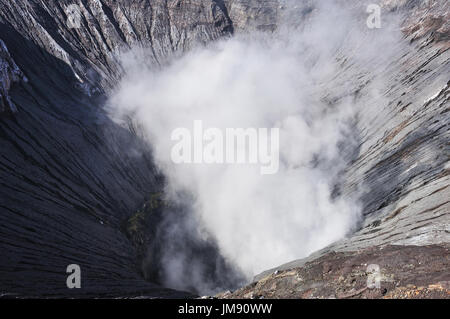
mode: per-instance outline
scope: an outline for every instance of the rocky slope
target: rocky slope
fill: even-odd
[[[116,83],[122,72],[115,54],[136,44],[150,51],[149,64],[163,65],[167,58],[201,44],[240,32],[259,30],[273,32],[284,15],[285,1],[209,0],[119,0],[0,0],[0,254],[0,294],[26,296],[110,296],[145,295],[150,297],[185,296],[191,295],[163,288],[144,280],[139,262],[139,236],[124,229],[140,206],[161,189],[163,179],[153,167],[150,148],[134,134],[134,127],[124,128],[110,121],[101,109],[105,93]],[[388,82],[383,84],[382,98],[371,100],[365,86],[374,76],[344,63],[342,71],[328,90],[338,98],[341,83],[353,83],[355,96],[361,106],[356,131],[359,135],[358,153],[345,173],[345,182],[338,191],[344,195],[353,192],[358,184],[364,186],[362,199],[364,218],[357,232],[307,258],[284,265],[260,275],[253,284],[225,297],[299,297],[394,296],[407,292],[409,284],[438,292],[436,296],[448,296],[448,270],[449,215],[449,119],[448,115],[449,83],[449,5],[447,1],[383,1],[383,10],[399,12],[403,18],[402,29],[406,46],[398,46],[395,59],[380,68]],[[360,292],[364,276],[363,264],[378,263],[384,273],[396,277],[380,290]],[[84,284],[81,292],[67,289],[65,285],[67,264],[83,264]],[[399,255],[398,266],[408,264],[408,274],[395,273],[388,256]],[[295,9],[304,17],[314,11],[314,1],[305,1]],[[409,261],[416,252],[411,245],[419,246],[417,262]],[[292,280],[300,276],[307,284]],[[348,279],[357,272],[355,281]],[[404,250],[392,245],[405,245]]]
[[[277,271],[262,279],[232,293],[228,291],[217,296],[221,298],[249,298],[253,299],[270,298],[337,298],[341,299],[354,298],[449,298],[449,291],[450,287],[448,281],[449,254],[448,245],[444,246],[435,245],[425,246],[393,246],[389,245],[384,247],[374,246],[363,250],[343,252],[329,252],[323,256],[313,260],[301,267],[295,267],[289,270]],[[380,280],[377,288],[375,280]],[[376,265],[380,268],[371,268]]]
[[[450,10],[448,3],[435,1],[428,4],[411,1],[386,1],[384,9],[407,12],[402,24],[404,39],[410,43],[406,50],[400,49],[388,66],[379,66],[390,81],[385,85],[382,96],[374,101],[368,99],[363,84],[372,81],[370,74],[363,74],[358,80],[357,92],[361,107],[357,126],[360,134],[359,154],[344,174],[346,181],[341,190],[343,194],[352,192],[357,185],[364,185],[362,200],[364,218],[359,230],[346,238],[304,259],[294,261],[258,275],[252,285],[221,297],[247,297],[251,296],[274,297],[379,297],[383,296],[402,297],[413,297],[417,291],[409,289],[413,286],[436,286],[440,292],[435,297],[450,297],[448,264],[448,250],[450,218],[449,189],[449,116],[449,40],[450,30],[448,21]],[[375,291],[365,290],[366,268],[367,264],[377,264],[392,278]],[[431,253],[434,249],[441,250],[435,257],[443,263],[436,267],[425,258],[417,257],[419,265],[410,264],[411,257]],[[352,71],[348,69],[340,75],[343,81],[352,81]],[[380,258],[386,258],[389,250],[394,250],[399,260],[394,258],[379,262]],[[403,281],[406,263],[411,268],[407,271],[411,276],[407,282]],[[336,258],[346,264],[344,269],[334,268]],[[432,297],[419,291],[417,297]],[[444,244],[433,248],[429,244]],[[397,248],[390,245],[400,245],[406,248]]]
[[[14,61],[11,57],[6,46],[3,41],[0,40],[0,70],[1,74],[0,79],[1,79],[0,94],[0,113],[12,112],[16,112],[17,110],[9,95],[9,90],[11,86],[14,82],[26,81],[26,79],[21,71]]]

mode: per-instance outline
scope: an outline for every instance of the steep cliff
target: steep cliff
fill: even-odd
[[[0,271],[0,294],[29,296],[48,295],[62,296],[69,295],[111,295],[186,296],[190,294],[172,292],[147,282],[143,279],[134,248],[122,230],[123,224],[148,198],[151,193],[161,190],[161,180],[153,166],[149,148],[131,133],[111,122],[102,111],[103,94],[120,74],[120,69],[115,60],[115,52],[136,42],[151,48],[156,63],[178,50],[183,50],[195,43],[213,40],[231,31],[229,20],[218,5],[210,1],[97,1],[77,1],[79,12],[65,12],[73,1],[18,1],[2,0],[0,4],[1,74],[1,86],[0,145],[1,152],[0,167],[1,252]],[[70,264],[81,264],[85,282],[82,292],[69,290],[66,286],[66,267]],[[23,71],[29,81],[24,81]]]
[[[222,297],[303,297],[316,298],[405,297],[449,297],[449,256],[448,252],[450,212],[449,199],[449,129],[449,34],[449,3],[437,1],[427,3],[416,1],[385,1],[382,8],[387,11],[399,12],[403,18],[401,28],[405,42],[409,42],[408,46],[399,48],[387,65],[380,64],[379,69],[389,81],[384,83],[381,95],[374,100],[364,86],[373,80],[372,74],[361,74],[356,82],[355,90],[360,107],[357,128],[360,136],[357,156],[346,170],[344,183],[339,190],[342,194],[351,193],[359,185],[363,185],[361,202],[364,218],[358,231],[304,259],[294,261],[258,275],[252,285]],[[381,289],[366,289],[367,267],[370,263],[379,265],[384,283]],[[341,73],[335,83],[351,82],[357,71],[348,66]],[[440,250],[434,257],[423,256],[434,253]],[[396,257],[388,258],[394,249]],[[438,267],[434,261],[443,262]],[[406,272],[411,277],[405,281]],[[443,245],[438,248],[427,245]],[[341,261],[343,265],[336,267]]]
[[[12,83],[22,81],[22,80],[27,81],[23,74],[13,60],[10,55],[6,46],[3,41],[0,41],[0,64],[1,78],[0,96],[1,102],[0,109],[0,113],[11,112],[16,112],[17,110],[9,95],[9,90],[12,84]]]
[[[298,14],[305,22],[316,6],[314,1],[307,1],[286,12],[287,1],[207,0],[128,1],[98,0],[0,0],[0,295],[15,296],[112,296],[184,297],[192,295],[163,288],[146,280],[141,267],[138,225],[130,224],[141,206],[162,189],[164,179],[154,167],[150,147],[136,136],[134,126],[124,127],[112,122],[102,109],[106,93],[117,83],[123,73],[116,54],[138,45],[150,52],[148,63],[156,66],[165,64],[169,58],[192,48],[238,32],[275,31],[286,14]],[[279,267],[255,277],[258,283],[224,296],[233,297],[346,297],[357,296],[365,278],[364,264],[379,264],[391,284],[367,297],[394,294],[404,285],[413,284],[420,286],[438,285],[448,298],[449,264],[449,144],[448,115],[450,56],[450,7],[447,1],[391,1],[383,1],[383,11],[398,13],[402,18],[403,45],[399,45],[393,59],[378,67],[385,80],[380,98],[376,99],[365,89],[375,76],[343,61],[341,71],[328,88],[330,101],[342,98],[342,83],[353,83],[351,92],[360,107],[355,131],[359,137],[357,150],[337,190],[341,194],[352,194],[357,186],[363,188],[361,201],[364,218],[357,230],[346,238],[306,258]],[[66,286],[66,267],[70,264],[83,264],[83,290],[69,290]],[[397,263],[408,263],[410,276],[400,276],[384,257],[384,253],[402,256]],[[346,286],[347,275],[353,270],[360,273],[358,279]],[[327,268],[336,269],[341,263],[345,263],[346,274],[332,271],[326,278]],[[419,249],[417,262],[409,262],[415,249]],[[299,276],[307,278],[307,286],[296,280]],[[427,268],[418,264],[436,260]],[[416,273],[424,274],[416,284]],[[311,277],[303,272],[313,268]],[[391,245],[405,245],[404,250]]]

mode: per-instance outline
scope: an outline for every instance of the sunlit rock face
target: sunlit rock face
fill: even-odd
[[[256,276],[257,283],[224,297],[247,297],[251,296],[278,297],[283,296],[283,284],[292,279],[300,288],[291,296],[304,297],[387,297],[427,296],[420,293],[410,287],[394,289],[390,295],[388,291],[364,292],[365,280],[359,281],[357,273],[351,273],[351,283],[346,289],[343,281],[335,287],[327,286],[332,280],[315,280],[302,286],[298,281],[304,271],[318,266],[326,278],[327,266],[335,263],[334,253],[343,253],[343,260],[355,268],[377,262],[384,251],[374,252],[373,247],[394,247],[392,245],[415,245],[397,252],[399,258],[408,258],[408,249],[419,255],[435,249],[426,245],[437,244],[442,245],[441,251],[433,258],[442,260],[444,269],[449,263],[448,251],[449,233],[449,179],[448,118],[450,56],[449,29],[448,17],[450,10],[448,3],[439,1],[422,2],[418,1],[384,1],[382,8],[391,12],[398,12],[402,14],[401,30],[407,46],[399,46],[386,64],[379,64],[380,71],[389,80],[383,84],[378,98],[370,99],[370,92],[364,92],[365,83],[370,83],[371,75],[361,75],[357,82],[359,102],[361,106],[357,126],[360,137],[358,154],[345,173],[345,181],[340,190],[343,194],[352,192],[357,187],[363,187],[361,199],[364,217],[358,231],[306,258],[291,262]],[[416,281],[422,281],[421,287],[437,284],[436,296],[448,297],[448,275],[430,262],[429,269],[424,272],[410,264],[412,274],[416,271]],[[391,269],[386,265],[386,273],[398,287],[404,285],[401,279],[404,268]],[[335,84],[351,80],[358,71],[347,69],[341,73]],[[355,259],[354,251],[362,258],[368,258],[367,263],[359,265]],[[288,272],[292,269],[296,269],[293,274]],[[427,277],[435,274],[435,278]]]
[[[144,266],[152,263],[146,250],[154,245],[151,234],[158,222],[153,217],[138,225],[133,224],[136,214],[152,195],[163,190],[164,178],[153,164],[151,146],[140,139],[139,130],[132,121],[126,126],[112,122],[102,109],[106,94],[112,90],[124,73],[117,56],[134,45],[146,48],[148,65],[164,66],[172,58],[197,46],[245,32],[275,32],[284,18],[294,15],[299,17],[298,25],[306,24],[317,8],[317,1],[303,1],[292,10],[290,1],[205,0],[191,1],[98,0],[68,1],[0,0],[0,253],[0,296],[118,296],[185,297],[192,294],[163,288]],[[344,262],[361,250],[360,263],[380,263],[390,283],[383,295],[401,294],[394,283],[413,284],[415,276],[401,276],[387,266],[382,247],[389,247],[386,254],[408,260],[414,256],[413,247],[420,247],[416,257],[430,262],[430,269],[411,261],[403,271],[438,273],[441,268],[448,267],[449,217],[449,184],[448,113],[450,61],[449,26],[450,10],[448,1],[385,0],[381,6],[382,12],[396,13],[400,18],[402,40],[387,61],[381,59],[377,74],[384,79],[376,93],[367,90],[376,77],[343,60],[341,71],[327,87],[329,101],[339,100],[342,86],[351,84],[358,115],[354,130],[357,142],[336,191],[341,197],[359,192],[363,217],[355,230],[345,238],[305,258],[287,264],[257,276],[258,280],[270,275],[270,285],[249,286],[236,293],[236,297],[276,296],[289,297],[282,286],[269,293],[273,284],[283,280],[282,272],[292,277],[305,272],[309,262],[315,267],[314,275],[333,269],[333,263],[352,268],[353,264]],[[362,277],[346,287],[347,271],[342,282],[332,282],[317,295],[310,291],[299,290],[303,297],[357,297],[363,285]],[[82,290],[69,290],[66,286],[66,266],[80,263],[84,277]],[[448,274],[423,276],[417,286],[437,285],[448,292]],[[338,2],[360,12],[363,23],[366,17],[365,5],[343,0]],[[215,244],[197,244],[193,241],[194,257],[202,246],[216,256]],[[377,293],[360,292],[370,297],[380,297]],[[391,245],[404,245],[407,249],[399,250]],[[226,279],[232,271],[225,265]],[[76,10],[71,12],[69,6],[76,3]],[[311,287],[319,287],[309,278]],[[360,264],[356,271],[365,272]],[[296,268],[295,275],[286,272]],[[215,267],[211,272],[220,277]]]

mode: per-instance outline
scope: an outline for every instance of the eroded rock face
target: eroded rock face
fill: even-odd
[[[401,249],[413,249],[419,254],[430,249],[427,245],[450,242],[449,166],[448,131],[450,53],[448,15],[450,11],[448,2],[386,1],[383,8],[403,14],[402,29],[404,40],[410,45],[399,49],[388,64],[379,66],[387,80],[378,99],[367,98],[369,93],[364,91],[365,84],[373,80],[371,74],[362,74],[356,83],[358,102],[361,106],[357,127],[361,137],[358,154],[345,173],[345,182],[339,191],[343,194],[350,194],[358,187],[363,187],[361,201],[364,216],[359,230],[340,241],[303,259],[291,262],[256,276],[255,281],[252,285],[222,297],[241,297],[256,296],[289,297],[283,288],[284,278],[272,274],[277,271],[283,274],[307,271],[313,264],[318,270],[317,277],[326,276],[327,272],[319,269],[329,263],[335,254],[352,254],[363,257],[374,247],[394,245],[399,254]],[[384,286],[377,290],[360,291],[364,286],[356,287],[337,284],[334,289],[311,289],[299,282],[294,285],[300,292],[296,297],[343,297],[383,297],[382,290],[390,297],[449,297],[449,275],[446,271],[439,280],[431,279],[418,290],[413,290],[412,286],[420,286],[412,276],[410,287],[396,288]],[[335,84],[353,80],[352,75],[359,71],[346,69],[335,80]],[[444,263],[448,262],[448,249],[442,249],[438,255]],[[420,271],[430,275],[440,270],[431,266],[427,269],[422,267]],[[437,293],[422,293],[428,284],[437,288]],[[310,286],[321,285],[321,279],[311,279]],[[411,274],[419,270],[419,266],[411,265]],[[389,265],[380,265],[382,271],[388,271]],[[407,248],[402,245],[417,245],[417,248]],[[377,263],[369,258],[368,263]],[[383,249],[378,254],[386,254]],[[355,270],[358,266],[349,266]],[[402,274],[395,274],[396,279]]]
[[[98,78],[101,83],[94,83],[102,87],[113,84],[120,72],[115,53],[136,44],[151,48],[151,63],[158,63],[164,61],[176,51],[185,50],[196,44],[208,42],[231,32],[233,26],[220,5],[211,0],[193,1],[158,1],[150,2],[142,0],[126,1],[99,0],[77,1],[47,1],[45,5],[37,1],[22,0],[18,1],[10,1],[4,0],[0,14],[3,21],[14,29],[35,42],[53,56],[63,61],[70,66],[81,82],[93,83]]]
[[[115,54],[135,45],[144,46],[150,53],[149,64],[161,65],[171,56],[200,44],[230,36],[235,32],[274,31],[285,13],[286,1],[210,0],[170,1],[56,0],[0,0],[0,62],[0,252],[0,294],[24,296],[191,296],[162,288],[145,281],[136,262],[138,252],[122,230],[123,225],[153,193],[161,191],[162,179],[153,167],[150,149],[129,129],[110,122],[100,108],[105,94],[123,74]],[[401,14],[405,46],[399,46],[394,59],[380,68],[385,78],[381,99],[371,99],[365,87],[374,77],[344,63],[344,68],[329,91],[339,98],[340,83],[353,83],[355,96],[361,106],[356,131],[360,136],[357,154],[348,168],[339,192],[345,196],[362,185],[364,189],[362,199],[364,219],[354,234],[306,258],[278,267],[256,277],[257,283],[221,297],[254,297],[258,295],[270,297],[354,297],[407,296],[412,284],[434,292],[439,297],[448,297],[448,274],[438,271],[448,268],[449,216],[449,184],[448,113],[450,61],[449,52],[449,2],[444,1],[385,0],[382,9]],[[397,281],[386,290],[360,291],[364,277],[362,264],[377,261],[385,274],[393,274]],[[67,265],[78,262],[87,278],[82,292],[68,290],[65,285]],[[296,7],[296,13],[305,18],[315,10],[315,1],[306,1]],[[400,267],[408,267],[406,277],[395,273],[387,258],[398,254]],[[290,280],[298,275],[308,277],[308,284]],[[357,280],[348,282],[345,276],[358,272]],[[344,281],[336,277],[345,263]],[[12,117],[4,114],[17,109],[21,111]],[[406,260],[415,254],[419,256],[413,263]],[[432,261],[429,269],[419,263]],[[356,258],[362,259],[356,264],[346,263]],[[334,270],[328,275],[326,264]]]
[[[17,112],[17,108],[11,99],[9,95],[9,91],[11,86],[14,82],[26,81],[26,77],[24,76],[22,72],[11,57],[5,44],[1,39],[0,41],[0,113],[12,112],[13,113]]]
[[[272,31],[276,29],[279,15],[279,11],[283,9],[282,2],[284,1],[272,0],[266,0],[262,1],[254,0],[224,0],[229,16],[236,31],[241,31],[245,30],[248,31],[255,30],[268,31]]]

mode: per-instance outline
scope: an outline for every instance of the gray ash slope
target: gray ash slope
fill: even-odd
[[[450,28],[449,24],[450,6],[446,1],[432,1],[428,3],[417,1],[383,1],[383,10],[396,10],[404,13],[401,28],[405,42],[410,44],[405,47],[401,46],[389,63],[379,65],[380,71],[388,81],[382,85],[382,93],[378,99],[370,99],[364,87],[374,79],[371,74],[360,73],[350,65],[333,81],[339,89],[339,83],[354,82],[356,97],[360,106],[356,128],[359,135],[358,154],[344,173],[344,181],[339,190],[340,194],[347,194],[362,186],[362,212],[364,217],[359,230],[342,240],[329,246],[305,259],[283,265],[277,269],[298,267],[331,251],[337,252],[356,251],[375,246],[398,245],[427,245],[440,243],[445,244],[450,241],[449,228],[450,224],[449,185],[449,83],[450,65],[449,42]],[[263,277],[269,271],[256,277]],[[380,56],[384,53],[380,47]],[[354,74],[358,74],[356,82]]]
[[[75,1],[0,0],[0,150],[0,293],[22,296],[117,296],[182,297],[190,294],[165,289],[145,281],[137,266],[138,253],[122,229],[123,223],[154,193],[161,191],[161,177],[152,165],[151,152],[131,131],[111,123],[99,106],[104,102],[104,95],[119,79],[121,70],[114,54],[138,43],[152,51],[152,63],[161,64],[170,56],[193,46],[253,29],[273,31],[284,13],[281,1],[214,0],[180,1],[75,0],[81,9],[81,28],[69,28],[65,8]],[[361,74],[350,65],[345,66],[333,88],[337,95],[339,83],[354,82],[354,93],[363,106],[356,130],[360,136],[358,154],[345,173],[346,182],[339,191],[346,194],[362,183],[367,190],[362,199],[365,218],[358,232],[310,257],[311,261],[332,251],[356,251],[364,248],[389,244],[404,245],[425,245],[449,242],[448,140],[449,13],[448,1],[411,1],[384,1],[383,10],[399,11],[405,17],[402,26],[407,49],[399,49],[398,58],[382,70],[390,80],[378,105],[365,98],[364,84],[372,80],[372,74]],[[81,292],[68,290],[65,286],[67,264],[82,263],[84,287]],[[297,7],[303,16],[312,11],[315,1],[307,1]],[[301,267],[307,260],[300,260],[279,268]]]

